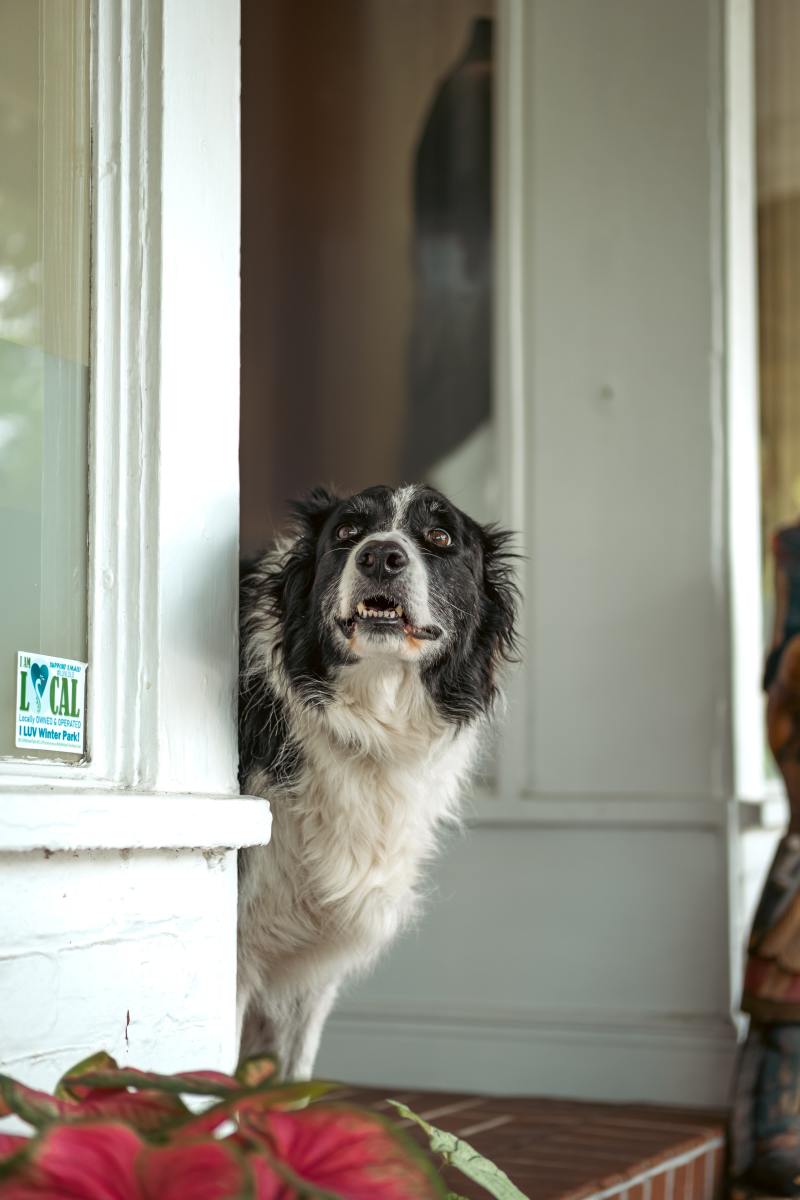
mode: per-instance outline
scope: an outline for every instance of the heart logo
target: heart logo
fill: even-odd
[[[43,696],[44,691],[49,675],[48,667],[34,662],[31,667],[31,677],[34,687],[40,698]]]

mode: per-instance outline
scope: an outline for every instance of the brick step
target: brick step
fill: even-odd
[[[530,1200],[718,1200],[724,1193],[726,1114],[647,1105],[598,1103],[545,1098],[510,1097],[400,1090],[389,1088],[351,1088],[336,1095],[387,1113],[387,1096],[401,1101],[432,1123],[469,1141],[475,1148],[498,1164]],[[456,1172],[447,1178],[449,1186],[469,1200],[486,1200],[487,1193]]]

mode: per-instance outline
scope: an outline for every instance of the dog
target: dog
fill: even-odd
[[[508,531],[477,523],[429,486],[372,487],[344,499],[319,488],[293,506],[293,536],[241,571],[240,777],[243,792],[269,799],[273,816],[271,843],[240,853],[238,1012],[241,1059],[257,1053],[273,1053],[285,1078],[309,1079],[325,1021],[344,978],[366,969],[416,912],[422,867],[434,854],[440,825],[457,817],[460,793],[475,761],[480,737],[497,699],[501,665],[516,658],[516,588]]]

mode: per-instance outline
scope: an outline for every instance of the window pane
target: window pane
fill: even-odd
[[[260,548],[283,517],[285,499],[317,483],[333,484],[346,493],[372,484],[427,479],[477,517],[492,517],[495,506],[492,472],[492,173],[493,3],[482,0],[352,0],[297,5],[296,0],[244,0],[242,7],[242,542],[245,553]]]
[[[15,755],[15,652],[22,650],[81,660],[86,658],[87,429],[89,308],[89,0],[0,0],[0,555],[3,599],[0,626],[0,755]]]

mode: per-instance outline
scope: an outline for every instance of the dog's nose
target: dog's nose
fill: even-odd
[[[356,564],[361,574],[370,579],[378,581],[386,577],[392,577],[403,571],[408,564],[408,555],[399,543],[391,541],[382,541],[374,540],[363,546],[358,555]]]

